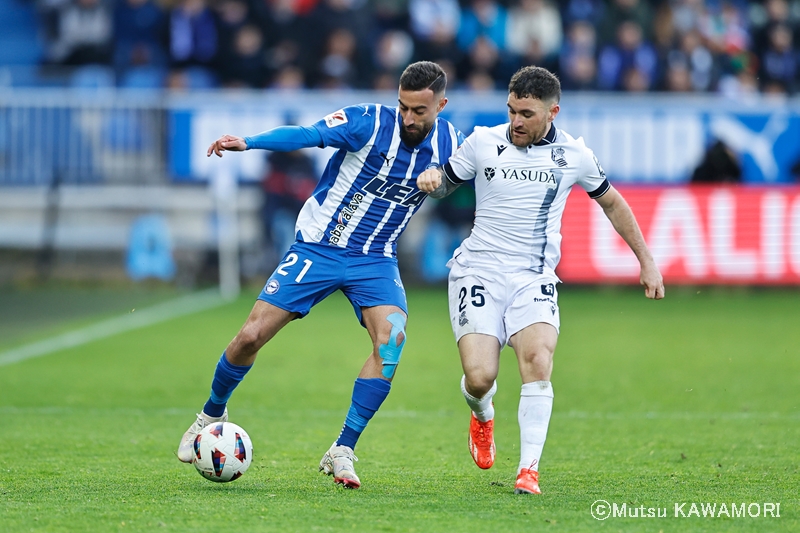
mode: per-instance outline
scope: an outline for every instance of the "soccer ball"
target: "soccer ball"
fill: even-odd
[[[242,476],[251,464],[253,453],[253,448],[251,440],[247,433],[238,425],[228,422],[220,422],[211,424],[202,429],[195,439],[194,444],[194,458],[193,462],[199,474],[209,480],[216,482],[227,482],[235,480]]]

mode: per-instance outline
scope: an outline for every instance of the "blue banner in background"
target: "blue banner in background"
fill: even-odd
[[[565,94],[555,124],[575,137],[582,137],[598,158],[612,181],[619,183],[664,185],[687,183],[710,145],[717,140],[724,142],[734,153],[742,168],[744,183],[783,184],[797,182],[792,170],[800,161],[800,106],[796,101],[773,102],[763,99],[745,103],[709,97],[686,96],[632,95],[628,97],[605,95]],[[213,106],[183,101],[180,109],[174,109],[169,137],[172,141],[170,169],[174,176],[207,179],[215,164],[204,155],[208,145],[222,134],[250,135],[290,122],[307,126],[343,106],[364,102],[376,102],[395,106],[396,95],[389,93],[315,93],[279,94],[235,100],[217,99]],[[505,93],[479,94],[448,93],[449,102],[442,115],[468,135],[475,126],[492,126],[507,121]],[[265,172],[264,152],[243,154],[238,161],[228,161],[242,181],[258,181]],[[332,151],[312,149],[310,153],[322,168]]]

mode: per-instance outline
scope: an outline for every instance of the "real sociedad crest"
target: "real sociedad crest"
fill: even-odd
[[[563,167],[567,166],[567,162],[565,158],[565,151],[563,147],[555,147],[551,149],[551,158],[559,167]]]

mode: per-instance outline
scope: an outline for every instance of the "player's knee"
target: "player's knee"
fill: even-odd
[[[491,389],[495,382],[496,376],[488,372],[481,370],[474,370],[469,375],[465,374],[465,380],[464,384],[465,388],[469,394],[477,398],[483,398]]]
[[[396,368],[400,361],[406,338],[405,325],[406,327],[406,317],[401,313],[392,313],[385,318],[391,324],[391,329],[388,338],[385,343],[379,345],[377,349],[383,367],[382,374],[384,378],[391,379],[394,375]]]
[[[234,349],[238,352],[245,354],[251,354],[256,352],[264,345],[264,334],[256,323],[247,323],[240,331],[232,344],[235,344]]]

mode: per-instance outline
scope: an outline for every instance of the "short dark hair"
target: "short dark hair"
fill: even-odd
[[[445,72],[438,64],[428,61],[420,61],[411,64],[405,69],[400,78],[400,88],[404,90],[413,91],[422,91],[426,89],[431,89],[434,94],[439,94],[444,93],[447,82],[447,77]]]
[[[560,100],[561,90],[560,82],[556,75],[544,68],[535,66],[527,66],[518,70],[512,77],[509,84],[509,93],[513,93],[517,98],[523,98],[530,97],[544,101],[549,100],[554,100],[557,104]]]

